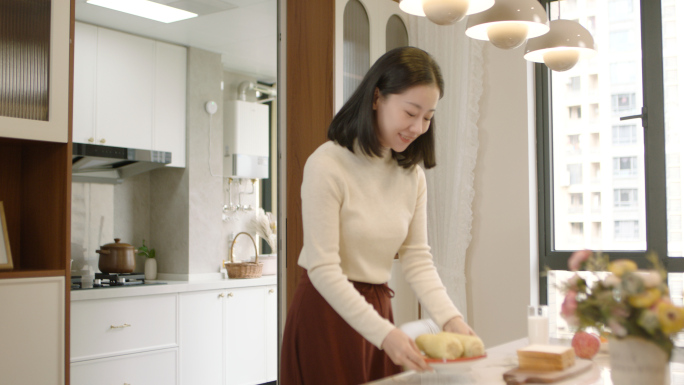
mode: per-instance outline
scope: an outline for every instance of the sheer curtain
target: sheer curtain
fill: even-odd
[[[478,138],[479,103],[483,88],[483,42],[468,38],[465,34],[465,20],[451,26],[438,26],[422,17],[409,16],[409,34],[410,44],[430,52],[440,65],[445,82],[445,95],[439,103],[435,117],[436,123],[436,139],[437,167],[426,171],[428,194],[428,234],[436,267],[451,298],[467,320],[466,278],[465,274],[466,250],[471,240],[472,211],[471,206],[474,195],[474,170],[479,145]]]

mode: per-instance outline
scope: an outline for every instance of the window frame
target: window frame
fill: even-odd
[[[609,254],[611,259],[629,259],[635,261],[641,269],[651,266],[646,259],[647,252],[656,252],[664,267],[670,272],[684,272],[684,258],[668,257],[667,232],[665,143],[664,118],[664,101],[662,39],[662,17],[660,0],[640,0],[641,25],[643,108],[644,149],[646,210],[646,239],[647,251],[624,251],[604,250]],[[551,150],[553,145],[551,136],[552,122],[551,85],[550,70],[543,64],[535,64],[535,89],[537,173],[539,281],[539,299],[541,304],[548,304],[548,294],[546,270],[567,270],[567,261],[573,251],[553,251],[553,200],[552,157]],[[550,15],[550,4],[556,0],[540,0]]]

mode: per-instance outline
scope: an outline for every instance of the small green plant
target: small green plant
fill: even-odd
[[[150,249],[145,245],[145,241],[143,238],[142,245],[142,246],[138,248],[138,250],[137,254],[140,255],[144,256],[148,258],[155,258],[156,253],[154,248]]]

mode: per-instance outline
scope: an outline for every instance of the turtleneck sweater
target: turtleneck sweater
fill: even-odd
[[[314,287],[340,316],[366,339],[379,348],[385,338],[395,327],[392,323],[380,316],[356,289],[350,281],[378,284],[389,282],[394,257],[398,253],[404,277],[432,318],[441,328],[452,318],[461,315],[448,296],[433,263],[427,236],[426,208],[427,200],[425,174],[421,167],[402,168],[392,156],[390,149],[384,149],[382,157],[366,155],[356,145],[354,152],[329,140],[319,147],[306,161],[301,189],[304,244],[297,263],[306,270]]]

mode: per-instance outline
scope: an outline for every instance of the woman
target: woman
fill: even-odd
[[[394,257],[398,254],[405,277],[432,318],[443,330],[466,334],[474,334],[449,298],[434,266],[427,242],[425,174],[419,164],[427,168],[435,167],[434,142],[434,112],[443,93],[444,82],[438,65],[426,52],[414,47],[401,47],[388,52],[373,65],[355,92],[334,118],[328,130],[328,140],[307,159],[301,191],[304,235],[304,244],[298,262],[305,270],[288,312],[281,356],[281,385],[360,384],[401,372],[402,366],[419,371],[429,370],[413,340],[393,325],[391,303],[392,291],[387,286]]]

